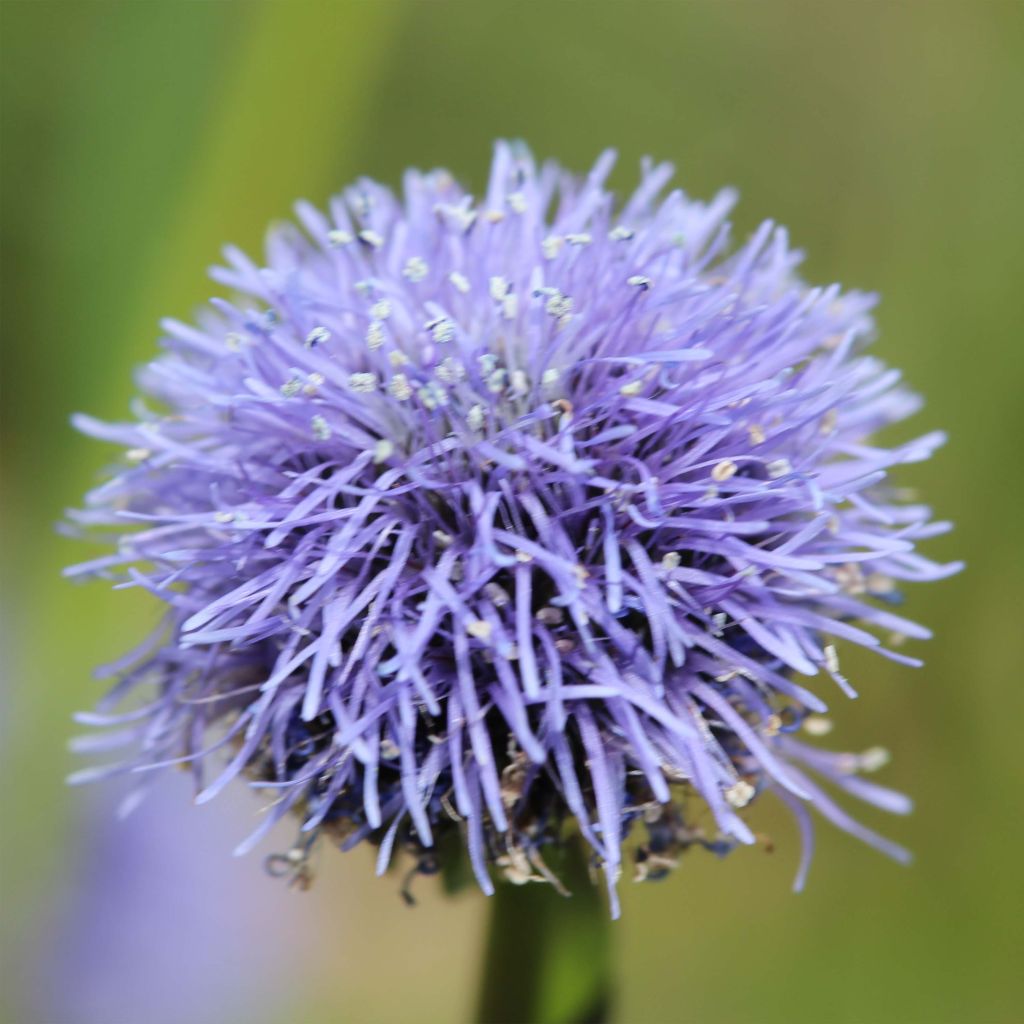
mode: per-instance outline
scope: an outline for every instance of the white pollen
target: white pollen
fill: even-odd
[[[350,374],[348,384],[349,388],[354,391],[360,393],[371,393],[376,390],[378,383],[376,374],[369,372],[359,372]]]
[[[484,420],[484,409],[480,404],[475,404],[468,410],[466,418],[467,424],[471,430],[479,430],[483,426]]]
[[[505,212],[497,209],[492,209],[485,212],[484,219],[488,222],[494,224],[501,222],[505,217]]]
[[[451,357],[446,357],[435,369],[435,375],[442,383],[451,384],[461,379],[465,376],[465,371],[462,363]]]
[[[711,477],[714,481],[720,483],[726,481],[735,475],[738,470],[738,465],[732,460],[727,458],[720,461],[712,468]]]
[[[510,599],[508,592],[498,584],[493,582],[488,582],[484,588],[484,592],[491,601],[497,607],[503,607],[509,603]]]
[[[489,281],[489,292],[492,299],[499,302],[503,300],[510,290],[510,283],[506,278],[499,276],[492,276]]]
[[[751,442],[755,445],[763,444],[766,439],[766,435],[762,426],[758,424],[751,424],[748,428],[748,432]]]
[[[584,246],[591,243],[593,237],[588,233],[583,232],[579,233],[570,233],[565,236],[567,243],[574,246]]]
[[[502,299],[502,314],[505,320],[514,320],[518,311],[518,296],[513,293],[509,293]]]
[[[440,203],[435,206],[435,212],[458,230],[464,233],[473,225],[478,214],[468,206],[469,201],[468,196],[460,205],[456,205]]]
[[[549,297],[545,305],[546,312],[550,315],[560,319],[569,316],[573,308],[573,301],[571,297],[563,295],[558,292],[556,292]]]
[[[623,241],[632,239],[635,233],[630,229],[622,225],[614,227],[610,232],[608,236],[611,241]]]
[[[474,619],[467,622],[465,627],[467,633],[474,637],[485,641],[490,638],[492,631],[492,627],[490,623],[484,620]]]
[[[508,205],[514,213],[519,214],[525,213],[528,207],[527,199],[522,192],[518,191],[510,194],[507,198]]]
[[[410,360],[408,356],[402,351],[396,349],[388,353],[388,358],[391,365],[395,368],[408,364]]]
[[[427,324],[426,326],[435,341],[440,344],[450,343],[455,337],[456,333],[455,324],[449,319],[445,318],[441,318]]]
[[[280,386],[280,393],[286,397],[292,397],[298,394],[302,387],[302,381],[298,378],[293,377]]]
[[[836,580],[845,593],[853,595],[863,594],[867,588],[863,571],[858,563],[851,562],[839,566],[835,571]]]
[[[823,652],[824,654],[825,666],[830,673],[837,673],[839,670],[839,660],[836,648],[830,644],[825,646]]]
[[[504,389],[507,376],[506,370],[500,368],[493,371],[487,378],[487,389],[493,393],[498,393]]]
[[[830,733],[833,728],[833,722],[826,717],[818,715],[810,715],[803,721],[802,726],[804,730],[810,735],[816,737],[821,737]]]
[[[374,303],[370,309],[370,314],[372,318],[379,320],[386,320],[392,315],[393,309],[391,302],[386,299],[381,299]]]
[[[234,512],[228,511],[219,511],[214,514],[214,520],[219,523],[226,524],[234,522],[236,517]]]
[[[624,396],[630,397],[639,394],[643,386],[643,381],[639,379],[623,385],[619,388],[619,392]]]
[[[378,464],[383,463],[390,457],[394,450],[394,445],[390,440],[384,439],[380,439],[375,443],[373,451],[373,463]]]
[[[510,385],[513,392],[517,394],[525,394],[529,388],[529,383],[528,378],[525,372],[521,370],[514,370],[511,375]]]
[[[667,553],[662,557],[661,564],[666,571],[671,571],[679,567],[681,563],[681,556],[679,552],[672,551]]]
[[[384,344],[385,336],[383,325],[380,321],[374,320],[370,324],[367,330],[366,337],[366,345],[372,350],[378,349]]]
[[[435,409],[439,405],[447,405],[446,395],[444,401],[439,401],[439,391],[429,386],[419,388],[417,394],[421,402],[426,409],[431,410]]]
[[[891,761],[891,756],[888,750],[882,747],[875,746],[866,750],[858,757],[858,767],[863,771],[868,773],[877,771],[886,766]]]
[[[378,233],[372,230],[367,229],[360,232],[358,237],[364,243],[375,249],[380,249],[384,243],[383,237]]]
[[[549,387],[557,383],[560,377],[560,371],[556,368],[549,368],[544,371],[541,378],[541,382],[543,386]]]
[[[311,418],[310,423],[313,435],[318,441],[325,441],[329,439],[332,433],[331,429],[322,415],[315,415]]]
[[[452,271],[449,275],[449,279],[451,283],[460,293],[465,294],[469,292],[470,288],[470,283],[467,277],[458,271]]]
[[[725,790],[724,795],[727,802],[733,807],[737,809],[741,809],[749,804],[756,792],[753,786],[744,780],[739,780]]]
[[[557,258],[560,253],[565,240],[562,236],[554,235],[549,235],[541,241],[541,248],[544,258],[548,260],[553,260]]]
[[[325,327],[319,326],[312,329],[305,338],[305,346],[308,348],[313,348],[319,345],[327,343],[331,337],[331,333]]]
[[[393,377],[388,386],[388,390],[391,395],[399,401],[405,401],[412,397],[412,388],[409,383],[408,378],[404,373],[396,373]]]
[[[642,290],[646,290],[650,288],[652,284],[651,279],[642,275],[633,275],[627,279],[627,284],[631,286],[636,287]]]
[[[125,457],[129,462],[138,463],[147,459],[152,454],[150,450],[142,447],[128,449],[125,453]]]
[[[415,284],[425,279],[428,273],[429,269],[428,265],[424,259],[417,256],[413,256],[407,260],[402,272],[404,277]]]
[[[328,232],[327,237],[329,245],[335,248],[340,248],[350,244],[354,241],[354,237],[350,232],[340,229],[333,229]]]
[[[454,540],[452,535],[444,531],[438,529],[433,531],[432,534],[433,539],[437,542],[440,547],[445,548],[450,547]]]
[[[564,614],[561,609],[551,606],[544,606],[536,612],[535,616],[538,621],[545,625],[556,625],[561,624],[564,620]]]
[[[792,466],[788,459],[781,458],[767,463],[766,468],[769,478],[776,479],[786,475],[792,472]]]

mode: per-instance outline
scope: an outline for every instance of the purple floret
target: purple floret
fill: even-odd
[[[129,448],[124,465],[71,518],[86,532],[113,526],[115,553],[70,570],[142,586],[167,607],[160,630],[108,672],[118,682],[87,724],[116,727],[107,741],[90,736],[89,749],[131,748],[128,760],[78,777],[187,765],[203,802],[241,775],[271,802],[246,851],[286,814],[299,814],[305,836],[290,856],[301,875],[307,846],[321,834],[350,848],[365,839],[378,846],[381,872],[398,845],[434,871],[440,849],[466,849],[480,888],[491,893],[493,868],[515,882],[555,879],[542,857],[576,829],[606,875],[613,902],[629,834],[647,830],[632,852],[637,878],[660,878],[691,845],[719,852],[756,841],[742,809],[770,790],[794,810],[810,857],[810,809],[895,857],[906,853],[850,819],[811,776],[892,812],[906,812],[908,800],[859,776],[884,761],[881,751],[834,755],[794,736],[826,730],[824,691],[854,692],[839,670],[835,641],[849,641],[911,665],[876,635],[928,636],[892,610],[901,581],[936,580],[959,568],[927,561],[914,546],[947,528],[887,483],[891,467],[928,458],[943,438],[933,433],[893,449],[874,446],[869,437],[920,404],[866,348],[873,335],[872,296],[804,285],[784,230],[766,222],[738,249],[729,248],[728,191],[705,204],[665,189],[672,169],[645,163],[639,187],[620,209],[603,185],[614,158],[606,153],[584,180],[499,144],[484,197],[472,198],[445,171],[406,174],[403,197],[365,179],[331,202],[328,214],[299,203],[301,225],[272,231],[263,269],[232,247],[212,276],[237,297],[213,302],[195,327],[167,320],[163,354],[143,369],[137,422],[111,425],[76,416],[79,430]]]

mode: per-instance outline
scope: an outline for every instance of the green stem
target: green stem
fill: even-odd
[[[573,895],[563,898],[549,885],[531,883],[520,887],[501,881],[490,901],[492,909],[482,984],[476,1018],[477,1024],[605,1024],[611,1019],[610,916],[600,888],[590,880],[585,856],[575,841],[566,848],[564,864],[550,865]]]

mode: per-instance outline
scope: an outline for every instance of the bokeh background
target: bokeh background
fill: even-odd
[[[966,557],[966,574],[910,594],[909,613],[936,629],[919,672],[851,652],[845,662],[863,697],[837,709],[837,746],[885,745],[897,754],[881,781],[913,793],[918,809],[910,819],[866,818],[917,851],[917,864],[905,871],[825,826],[807,892],[790,894],[798,847],[793,826],[767,810],[760,818],[777,851],[743,850],[724,862],[694,856],[662,887],[624,884],[625,916],[614,928],[620,1022],[1008,1022],[1021,1020],[1024,916],[1021,897],[1024,551],[1022,467],[1024,358],[1024,4],[979,2],[623,3],[3,2],[2,19],[3,520],[0,888],[4,1019],[12,1024],[179,1024],[469,1020],[481,956],[487,903],[473,892],[446,902],[425,879],[416,911],[402,906],[394,878],[373,879],[368,852],[322,856],[317,885],[300,895],[262,876],[258,857],[230,858],[257,809],[248,794],[194,809],[183,778],[172,777],[133,819],[115,820],[116,792],[65,789],[72,712],[99,696],[89,669],[125,649],[155,615],[144,598],[62,582],[59,568],[82,554],[52,526],[101,471],[111,452],[72,433],[68,414],[126,415],[134,365],[152,354],[160,315],[186,316],[214,291],[204,272],[228,239],[258,251],[264,228],[301,196],[320,202],[360,172],[396,183],[404,165],[444,165],[479,186],[495,136],[517,137],[581,170],[608,144],[622,153],[616,184],[627,186],[643,153],[675,160],[685,190],[705,198],[725,182],[741,188],[740,234],[772,215],[808,250],[807,276],[882,291],[880,352],[929,397],[915,429],[948,428],[952,440],[935,461],[905,474],[958,529],[930,547],[936,558]]]

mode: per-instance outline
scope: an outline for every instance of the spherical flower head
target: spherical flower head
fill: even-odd
[[[860,778],[884,753],[830,754],[807,740],[827,730],[825,698],[831,688],[853,694],[839,667],[836,642],[857,644],[904,663],[878,636],[927,634],[892,610],[902,581],[938,579],[957,568],[926,561],[914,544],[944,528],[887,482],[891,468],[929,457],[941,435],[886,449],[868,438],[918,408],[893,371],[865,352],[873,332],[870,295],[804,285],[785,232],[768,222],[734,250],[725,218],[734,200],[728,191],[705,204],[665,190],[672,169],[645,162],[639,187],[620,207],[604,184],[614,158],[606,153],[583,180],[500,143],[483,197],[470,196],[445,171],[406,174],[402,197],[365,179],[331,202],[328,214],[299,203],[300,225],[272,231],[263,268],[231,247],[213,277],[236,297],[214,300],[196,327],[168,320],[163,354],[142,371],[137,421],[113,426],[78,416],[79,429],[127,448],[126,461],[71,519],[84,527],[115,526],[116,552],[70,571],[112,577],[146,589],[167,607],[161,628],[110,671],[119,679],[90,724],[117,726],[109,741],[132,749],[127,761],[82,776],[187,765],[203,802],[242,776],[270,802],[248,849],[286,814],[299,815],[302,839],[270,866],[305,881],[307,848],[321,835],[348,849],[365,841],[378,846],[380,872],[400,846],[424,873],[438,868],[438,850],[465,849],[483,891],[498,877],[559,882],[543,858],[576,831],[607,878],[611,899],[626,858],[637,878],[660,878],[693,846],[720,853],[755,840],[744,810],[767,791],[793,808],[805,840],[801,885],[812,843],[809,809],[898,858],[905,852],[849,819],[820,781],[894,812],[907,810],[905,798]],[[147,695],[125,713],[114,706],[138,690]]]

